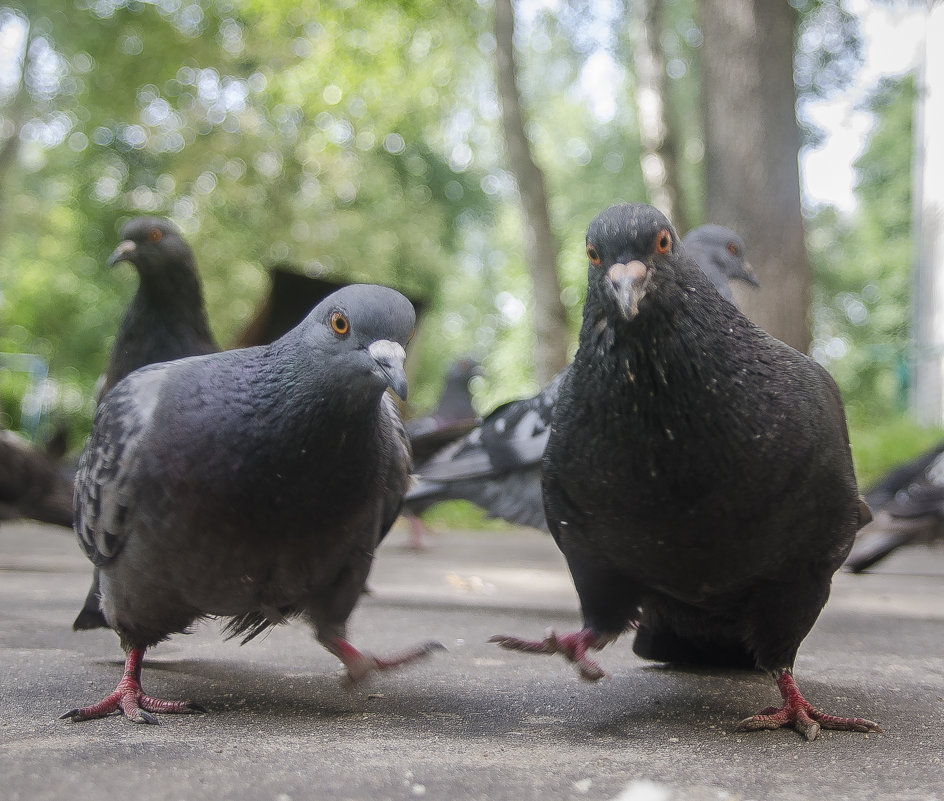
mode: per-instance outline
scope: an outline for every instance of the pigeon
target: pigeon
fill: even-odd
[[[320,302],[300,324],[272,344],[183,359],[140,368],[118,383],[100,404],[76,474],[75,529],[81,547],[100,572],[102,612],[126,653],[125,674],[113,693],[94,705],[74,709],[61,716],[77,722],[118,712],[135,723],[156,723],[155,713],[183,713],[203,710],[190,701],[168,701],[147,696],[140,685],[144,651],[204,617],[226,618],[225,633],[247,641],[276,624],[299,615],[311,625],[318,640],[344,663],[351,681],[419,659],[440,645],[427,643],[385,660],[360,652],[346,640],[346,622],[364,586],[376,546],[398,515],[409,476],[410,448],[390,389],[405,400],[407,385],[403,363],[416,318],[411,303],[394,289],[364,284],[347,286]]]
[[[209,327],[201,285],[192,251],[176,226],[167,220],[154,217],[136,217],[127,222],[121,232],[121,241],[107,260],[109,267],[125,260],[133,264],[139,274],[139,286],[121,322],[113,345],[100,394],[100,398],[129,373],[145,365],[192,356],[213,353],[219,350]]]
[[[45,448],[37,447],[15,432],[0,428],[0,521],[27,518],[68,528],[72,528],[72,493],[74,466],[62,460],[66,444],[63,438],[59,446],[51,440]],[[60,440],[58,431],[55,440]]]
[[[756,288],[759,284],[755,271],[744,255],[744,243],[736,233],[725,227],[713,224],[706,224],[690,230],[683,239],[684,249],[702,270],[722,296],[729,301],[734,302],[730,282],[736,280],[742,281]]]
[[[209,327],[201,285],[192,250],[175,225],[166,219],[146,216],[130,219],[122,229],[120,242],[107,260],[109,267],[125,260],[133,264],[139,275],[139,286],[119,326],[99,394],[99,401],[123,378],[134,370],[150,364],[217,352],[218,348]],[[73,623],[75,631],[109,627],[99,608],[98,574],[96,570],[81,610]]]
[[[944,443],[940,443],[913,460],[892,470],[876,482],[864,497],[874,511],[874,519],[859,531],[854,545],[845,562],[845,567],[852,572],[861,573],[876,564],[903,545],[944,541]]]
[[[505,403],[494,410],[466,436],[451,443],[426,460],[416,459],[416,482],[407,494],[405,508],[416,516],[438,501],[457,499],[470,501],[486,511],[488,516],[547,531],[541,488],[541,461],[550,431],[551,420],[560,386],[570,367],[565,367],[534,396]],[[692,229],[683,240],[685,249],[723,297],[733,302],[729,281],[739,280],[758,287],[756,275],[745,257],[743,240],[730,229],[711,224]]]
[[[473,359],[466,357],[454,361],[446,373],[444,387],[434,411],[427,415],[409,420],[405,424],[415,462],[421,464],[444,446],[467,433],[480,421],[471,401],[469,382],[480,373],[479,364]]]
[[[588,289],[576,357],[560,388],[544,459],[543,496],[551,533],[567,561],[580,601],[584,625],[579,632],[532,641],[500,634],[491,640],[511,650],[564,654],[587,680],[601,679],[604,670],[587,655],[635,627],[634,652],[657,661],[765,670],[776,679],[784,704],[767,708],[739,724],[746,731],[791,726],[813,740],[822,728],[880,731],[873,721],[832,716],[815,709],[802,696],[793,677],[794,656],[828,598],[832,574],[839,568],[869,511],[857,490],[843,408],[836,384],[820,365],[759,329],[715,292],[679,244],[670,222],[652,206],[623,203],[600,213],[587,232]]]
[[[486,511],[488,515],[515,524],[547,530],[540,487],[541,461],[560,384],[569,368],[564,368],[534,397],[508,402],[496,408],[477,426],[465,436],[449,444],[415,469],[415,480],[405,499],[405,509],[416,515],[439,501],[458,499],[470,501]]]

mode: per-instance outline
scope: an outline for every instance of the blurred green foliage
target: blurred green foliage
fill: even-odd
[[[49,363],[49,380],[31,387],[25,373],[6,364],[0,372],[0,424],[20,428],[22,410],[45,405],[48,420],[67,419],[78,447],[90,424],[95,384],[136,279],[128,266],[104,267],[124,220],[141,213],[167,215],[180,224],[196,253],[214,331],[223,345],[234,342],[267,292],[267,268],[286,261],[307,275],[389,283],[427,302],[427,312],[411,349],[411,412],[421,413],[435,404],[446,368],[457,356],[472,355],[483,364],[473,398],[480,411],[533,391],[531,289],[523,259],[515,187],[505,168],[494,78],[494,41],[489,0],[366,2],[303,0],[10,0],[0,6],[0,354],[35,354]],[[813,321],[816,355],[835,374],[849,406],[855,451],[865,475],[935,432],[904,433],[903,388],[907,381],[911,82],[881,86],[870,103],[880,122],[858,165],[860,210],[851,220],[823,208],[808,219],[815,274]],[[559,236],[563,299],[576,332],[586,280],[583,238],[587,223],[605,204],[644,198],[628,45],[629,4],[573,0],[553,6],[520,6],[517,35],[520,89],[535,157],[546,173],[552,222]],[[670,82],[669,112],[678,135],[689,218],[702,221],[699,34],[693,0],[674,0],[666,4],[665,46]],[[800,2],[796,76],[802,101],[842,87],[859,57],[853,19],[835,0]],[[880,445],[875,422],[892,419],[890,441]]]
[[[89,427],[96,381],[136,279],[127,266],[109,270],[103,266],[124,221],[141,212],[169,216],[180,225],[193,246],[205,288],[211,325],[223,345],[233,342],[265,296],[268,266],[288,262],[307,275],[389,283],[426,302],[428,311],[411,353],[411,403],[418,412],[434,406],[448,362],[469,353],[484,363],[475,398],[481,410],[533,389],[530,285],[522,259],[515,189],[503,163],[498,104],[493,85],[491,10],[486,0],[460,0],[445,6],[425,0],[359,3],[269,0],[219,0],[198,4],[169,0],[33,0],[0,6],[0,314],[0,352],[37,354],[50,363],[50,380],[33,392],[52,414],[72,420],[76,446]],[[602,112],[587,101],[588,56],[615,51],[618,15],[602,20],[598,35],[579,23],[597,12],[585,11],[569,20],[537,10],[520,25],[523,94],[537,156],[548,172],[553,220],[562,235],[564,299],[576,324],[585,282],[582,236],[588,220],[606,203],[642,197],[631,106],[620,97],[625,71],[609,58],[617,101]],[[0,390],[3,424],[19,428],[23,381],[5,371]]]
[[[851,417],[871,422],[894,418],[906,411],[909,377],[911,271],[914,257],[911,229],[911,189],[912,125],[915,91],[912,76],[882,82],[871,95],[867,105],[877,119],[867,147],[855,163],[857,210],[849,219],[840,218],[833,208],[820,209],[809,221],[808,238],[815,277],[812,308],[813,338],[812,354],[831,371],[842,391]]]

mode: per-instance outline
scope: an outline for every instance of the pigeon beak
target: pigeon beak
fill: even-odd
[[[106,262],[107,266],[112,266],[121,261],[130,261],[137,248],[136,243],[130,240],[124,240],[119,243]]]
[[[744,261],[740,275],[736,276],[743,280],[756,288],[760,288],[760,284],[753,266],[749,262]]]
[[[388,340],[377,340],[369,345],[368,352],[376,364],[379,372],[383,377],[387,384],[401,400],[406,400],[408,388],[404,364],[406,354],[404,348],[398,343]]]
[[[632,320],[638,313],[638,305],[645,293],[644,289],[648,270],[645,264],[638,260],[634,260],[626,263],[617,263],[612,265],[606,273],[621,313],[626,320]]]

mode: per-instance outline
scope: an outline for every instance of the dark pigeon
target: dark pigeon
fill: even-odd
[[[416,482],[407,495],[405,508],[416,516],[438,501],[458,499],[470,501],[486,511],[489,516],[547,531],[541,488],[541,461],[550,430],[551,419],[561,383],[569,368],[565,368],[533,397],[507,402],[493,411],[471,432],[425,460],[416,458]],[[729,281],[739,280],[758,286],[752,266],[745,260],[743,241],[732,231],[719,225],[704,225],[690,231],[683,241],[686,251],[726,299],[732,299]]]
[[[72,528],[72,491],[74,475],[74,465],[62,460],[65,450],[65,439],[58,446],[51,441],[45,448],[36,446],[14,432],[0,428],[0,520],[31,519],[66,527]]]
[[[99,402],[114,385],[134,370],[147,365],[186,357],[213,353],[219,350],[209,327],[201,285],[193,253],[177,227],[167,220],[154,217],[136,217],[126,223],[121,232],[121,241],[107,260],[109,267],[125,260],[133,264],[139,274],[139,286],[119,326],[99,396]],[[109,627],[99,608],[98,574],[96,570],[81,610],[73,623],[74,631]]]
[[[137,217],[126,223],[121,232],[121,241],[106,261],[109,266],[125,261],[132,263],[139,274],[139,286],[120,324],[110,356],[101,393],[102,397],[119,381],[131,372],[146,365],[197,355],[213,353],[219,350],[209,327],[201,285],[192,251],[175,225],[164,219],[153,217]]]
[[[866,500],[874,511],[874,519],[860,530],[844,566],[855,574],[867,570],[904,545],[944,542],[944,443],[941,443],[911,461],[892,470],[881,478],[866,494]]]
[[[99,407],[76,477],[75,528],[82,548],[101,573],[101,608],[126,653],[125,674],[115,691],[100,702],[62,715],[75,721],[105,716],[119,709],[133,722],[154,723],[153,713],[194,712],[195,704],[150,698],[141,690],[141,664],[145,650],[207,616],[227,618],[226,633],[248,640],[277,623],[299,615],[311,625],[319,641],[345,664],[351,680],[415,660],[431,651],[431,643],[386,660],[360,653],[346,640],[346,622],[362,591],[377,544],[398,515],[409,476],[410,450],[390,389],[405,398],[404,347],[412,335],[415,317],[410,301],[390,288],[354,284],[327,297],[297,327],[272,344],[153,365],[134,372],[116,385]]]
[[[875,723],[857,718],[837,718],[814,709],[801,695],[792,674],[796,652],[827,600],[832,579],[870,512],[857,491],[842,403],[834,382],[819,364],[763,332],[717,294],[682,249],[668,220],[651,206],[628,204],[607,209],[592,222],[587,233],[588,290],[576,358],[561,387],[544,460],[543,497],[551,532],[568,563],[582,606],[583,628],[578,632],[534,642],[501,635],[493,640],[513,650],[563,654],[591,681],[604,673],[586,654],[636,627],[635,653],[651,660],[765,670],[777,679],[784,706],[767,708],[739,725],[746,730],[794,726],[812,740],[822,728],[880,731]]]

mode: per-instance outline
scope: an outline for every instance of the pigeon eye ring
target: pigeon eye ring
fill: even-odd
[[[344,337],[350,330],[350,326],[347,318],[340,312],[335,311],[330,318],[331,329],[337,334]]]
[[[657,235],[655,241],[655,249],[658,254],[666,254],[671,250],[672,244],[672,236],[668,229],[662,229]]]

